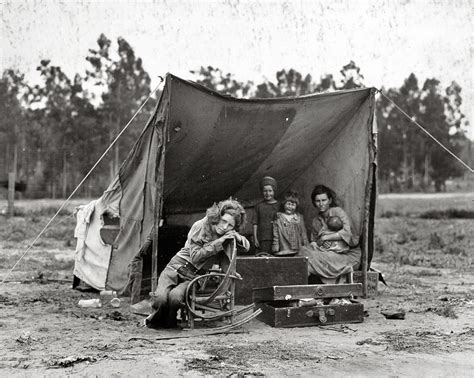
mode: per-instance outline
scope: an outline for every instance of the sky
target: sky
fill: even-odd
[[[170,72],[186,79],[194,79],[189,71],[210,65],[234,74],[237,80],[261,82],[265,79],[274,80],[276,72],[283,68],[293,68],[304,74],[309,73],[316,79],[329,72],[337,75],[341,67],[353,59],[361,69],[366,86],[385,87],[400,87],[411,72],[416,74],[421,86],[425,79],[436,77],[445,88],[454,80],[463,88],[463,111],[473,125],[473,32],[474,0],[358,0],[266,1],[62,1],[0,1],[1,13],[0,19],[1,49],[0,69],[17,68],[26,75],[27,80],[37,81],[36,67],[41,59],[51,59],[52,64],[60,66],[71,77],[76,73],[83,74],[88,65],[85,59],[89,48],[95,48],[98,36],[102,33],[115,42],[120,35],[127,40],[141,58],[155,85],[158,76]],[[469,136],[474,139],[472,127]]]

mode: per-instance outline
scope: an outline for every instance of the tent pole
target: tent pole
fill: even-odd
[[[368,289],[367,275],[368,271],[368,255],[369,237],[370,201],[372,188],[373,184],[372,180],[373,174],[373,165],[371,162],[369,169],[369,181],[368,190],[369,196],[366,195],[366,201],[364,221],[364,230],[363,228],[364,236],[364,242],[362,250],[361,263],[362,277],[363,293],[363,297],[367,299]]]
[[[374,189],[374,170],[375,168],[374,163],[376,155],[374,150],[371,150],[371,160],[369,165],[368,182],[366,189],[365,212],[364,215],[363,240],[364,240],[361,259],[362,280],[363,292],[363,297],[367,299],[368,291],[368,266],[369,244],[369,236],[371,235],[369,231],[370,227],[371,207],[372,192]],[[376,134],[373,127],[376,115],[375,110],[375,90],[371,89],[371,101],[370,105],[372,109],[372,115],[369,122],[369,132],[372,137],[376,139]],[[376,143],[375,139],[373,139],[373,147],[375,148]]]
[[[155,183],[155,198],[154,221],[153,233],[152,256],[151,286],[152,292],[154,293],[157,287],[158,281],[158,241],[160,221],[162,212],[163,200],[164,165],[166,145],[166,133],[164,129],[166,128],[166,121],[159,124],[159,137],[161,140],[161,151],[158,155],[159,161],[157,173],[157,177]]]

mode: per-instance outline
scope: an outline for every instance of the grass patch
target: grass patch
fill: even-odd
[[[474,219],[474,210],[459,209],[451,208],[450,209],[440,210],[429,210],[422,213],[418,215],[419,218],[426,219]]]
[[[453,195],[442,193],[441,194],[395,195],[380,195],[377,201],[377,216],[382,218],[405,217],[422,217],[425,219],[470,219],[474,218],[474,210],[467,210],[474,208],[474,193],[461,193]]]

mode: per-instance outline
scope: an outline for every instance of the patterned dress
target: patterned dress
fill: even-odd
[[[309,244],[302,215],[297,213],[291,216],[287,216],[286,214],[278,212],[273,223],[273,235],[272,252],[291,251],[299,252],[301,247]]]

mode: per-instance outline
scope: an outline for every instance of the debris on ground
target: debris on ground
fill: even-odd
[[[24,331],[20,336],[16,338],[16,342],[17,342],[20,344],[26,345],[30,345],[32,341],[37,341],[37,339],[31,336],[30,332],[26,331]]]
[[[80,362],[85,362],[89,363],[97,361],[98,360],[94,357],[88,356],[69,356],[69,357],[57,359],[49,360],[47,363],[48,367],[53,368],[65,368],[70,367]]]
[[[356,342],[356,345],[363,345],[367,344],[374,345],[379,345],[383,344],[382,342],[375,340],[371,339],[373,338],[368,338]]]
[[[405,318],[406,313],[405,310],[401,309],[397,309],[399,310],[385,310],[381,311],[381,314],[387,319],[393,319],[404,320]]]
[[[110,319],[116,321],[122,321],[127,320],[129,319],[120,312],[120,311],[115,310],[110,313],[107,313],[105,317],[106,319]]]

